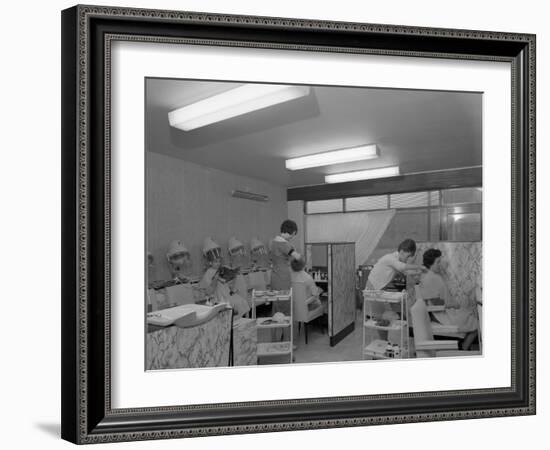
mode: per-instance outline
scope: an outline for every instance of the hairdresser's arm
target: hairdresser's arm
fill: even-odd
[[[423,272],[427,271],[426,267],[421,265],[411,264],[406,263],[399,261],[392,261],[394,262],[390,263],[393,268],[394,269],[402,273],[412,271],[423,271]]]
[[[293,250],[290,254],[290,255],[293,259],[297,260],[301,259],[301,256],[297,251]]]
[[[287,250],[287,254],[292,258],[295,260],[297,260],[301,258],[301,255],[296,251],[292,245],[288,244]]]
[[[405,267],[404,271],[412,271],[419,272],[417,271],[427,272],[428,269],[424,266],[423,265],[409,264],[405,264],[406,267]]]

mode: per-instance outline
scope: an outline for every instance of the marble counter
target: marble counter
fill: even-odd
[[[186,328],[181,328],[174,326],[152,329],[146,336],[146,370],[155,370],[185,368],[216,367],[225,367],[229,365],[229,354],[232,310],[224,310],[219,313],[211,320],[199,326]]]
[[[257,334],[256,319],[236,318],[233,325],[233,366],[257,365]]]

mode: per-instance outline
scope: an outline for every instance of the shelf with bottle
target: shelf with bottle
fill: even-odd
[[[316,270],[311,269],[309,272],[314,282],[319,283],[319,282],[324,283],[328,283],[329,280],[328,271],[326,268],[321,270],[315,269]]]
[[[262,305],[267,305],[273,302],[290,301],[292,298],[292,294],[291,290],[281,290],[277,291],[271,290],[259,290],[253,289],[251,296],[252,318],[256,318],[256,307]]]
[[[369,357],[373,359],[401,359],[406,349],[404,349],[398,344],[382,339],[378,339],[371,342],[364,348],[364,356]]]
[[[261,329],[272,328],[285,328],[291,326],[291,317],[287,315],[280,313],[276,313],[271,317],[262,317],[256,319],[257,324],[257,328]]]
[[[402,291],[398,292],[381,290],[371,290],[365,289],[363,292],[363,297],[365,301],[369,301],[387,303],[402,303],[405,299],[406,291]]]
[[[280,342],[273,342],[257,343],[257,356],[260,357],[265,356],[269,356],[290,355],[292,361],[292,345],[291,341],[282,341]]]
[[[256,320],[256,326],[258,330],[269,329],[272,331],[263,333],[265,337],[269,336],[270,342],[258,342],[257,353],[258,358],[285,355],[289,356],[289,362],[293,361],[293,298],[292,289],[287,290],[271,291],[258,290],[253,289],[251,298],[252,308],[251,312],[252,318]],[[268,317],[257,317],[256,312],[256,307],[263,304],[277,303],[285,302],[283,308],[285,312],[276,312]],[[278,329],[281,331],[274,331]]]
[[[409,341],[409,332],[407,308],[407,292],[390,292],[379,290],[363,290],[363,341],[362,345],[364,358],[381,359],[398,359],[408,357]]]

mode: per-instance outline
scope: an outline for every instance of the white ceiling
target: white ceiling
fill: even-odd
[[[325,174],[395,165],[399,165],[402,174],[482,165],[482,160],[482,97],[480,93],[315,86],[309,96],[187,132],[169,127],[167,112],[239,85],[234,83],[161,79],[148,79],[146,86],[146,118],[147,150],[157,152],[237,174],[263,179],[282,186],[299,186],[324,183]],[[370,143],[378,144],[381,157],[373,160],[303,170],[292,172],[285,169],[284,161],[288,158]]]

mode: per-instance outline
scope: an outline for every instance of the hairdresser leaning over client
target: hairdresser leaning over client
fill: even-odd
[[[406,273],[410,272],[427,271],[426,267],[419,265],[406,262],[415,256],[416,250],[416,244],[414,240],[410,239],[406,239],[399,244],[397,251],[383,256],[379,259],[370,272],[368,278],[366,288],[372,290],[383,290],[392,280],[397,272]]]

